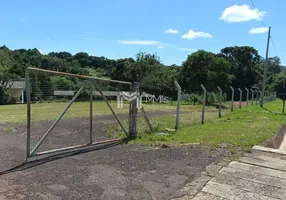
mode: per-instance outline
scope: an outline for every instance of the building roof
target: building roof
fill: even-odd
[[[25,81],[13,81],[13,83],[11,87],[9,88],[14,89],[24,89],[25,87]]]

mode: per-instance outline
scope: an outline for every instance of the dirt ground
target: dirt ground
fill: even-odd
[[[87,149],[80,149],[75,151],[34,158],[30,161],[24,164],[25,156],[25,140],[26,130],[24,125],[16,125],[0,124],[0,200],[7,199],[100,199],[136,199],[140,200],[149,199],[171,199],[174,197],[184,196],[184,193],[180,191],[187,183],[195,179],[210,163],[219,161],[229,153],[226,149],[215,149],[205,148],[198,146],[188,146],[161,148],[156,148],[147,146],[131,144],[120,144],[117,142],[101,145],[93,146]],[[57,128],[52,133],[51,137],[47,138],[40,150],[46,150],[76,144],[81,144],[88,141],[89,127],[89,119],[85,118],[74,118],[64,120],[58,124]],[[94,140],[97,141],[108,138],[105,132],[105,123],[109,120],[113,120],[113,116],[103,116],[94,119]],[[49,122],[38,122],[32,126],[32,136],[33,144],[36,142],[53,121]],[[157,112],[148,114],[151,116],[170,114],[175,114],[172,112]],[[121,120],[129,116],[124,115],[120,115]]]

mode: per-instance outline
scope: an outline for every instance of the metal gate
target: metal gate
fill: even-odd
[[[39,155],[58,152],[98,144],[119,141],[119,138],[113,139],[106,139],[98,141],[94,141],[93,135],[94,131],[94,115],[93,110],[95,92],[99,93],[101,97],[101,101],[107,106],[123,131],[126,137],[134,136],[137,132],[136,123],[137,110],[136,105],[136,99],[129,102],[128,115],[128,129],[126,129],[116,113],[110,102],[111,100],[106,97],[102,89],[113,84],[119,84],[118,90],[125,90],[131,93],[139,91],[139,85],[129,82],[114,80],[62,72],[48,70],[35,68],[28,68],[26,71],[26,90],[27,112],[27,132],[26,159]],[[75,139],[76,142],[81,141],[86,141],[81,144],[71,145],[63,145],[64,141],[72,137],[73,131],[66,136],[64,140],[57,139],[50,142],[49,150],[40,151],[40,148],[49,137],[53,131],[63,120],[66,114],[71,108],[74,103],[77,108],[77,113],[70,112],[72,120],[68,123],[66,128],[73,126],[78,130],[74,132],[82,132],[77,129],[89,129],[88,134],[80,134],[80,139]],[[58,143],[61,147],[57,149],[53,143]],[[78,117],[82,117],[82,121],[77,123]],[[31,136],[35,140],[34,144],[31,143]],[[31,135],[32,131],[36,132],[36,135]],[[65,134],[60,131],[58,135]],[[64,120],[69,121],[68,117]],[[34,110],[32,109],[34,105]]]

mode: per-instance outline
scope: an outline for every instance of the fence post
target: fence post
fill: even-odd
[[[117,94],[117,108],[120,109],[121,108],[120,103],[121,103],[120,100],[120,96],[121,95]]]
[[[254,90],[256,91],[256,105],[258,105],[258,99],[259,91],[258,90]]]
[[[231,102],[231,112],[233,112],[234,108],[233,101],[234,103],[234,89],[231,85],[230,87],[232,91]]]
[[[132,101],[129,101],[129,128],[128,133],[129,131],[128,135],[130,138],[132,131]],[[133,90],[133,86],[131,83],[130,88],[130,94],[131,96]]]
[[[89,141],[91,145],[93,141],[93,134],[92,136],[93,130],[93,87],[91,82],[90,91],[90,139],[89,137],[90,141]]]
[[[220,93],[219,96],[219,118],[221,118],[221,113],[222,99],[222,91],[220,87],[219,86],[217,87]]]
[[[178,91],[177,102],[177,107],[176,116],[176,120],[175,129],[177,130],[179,127],[179,117],[180,119],[179,115],[180,113],[180,109],[181,93],[181,88],[177,81],[174,81],[174,83]]]
[[[242,91],[239,87],[238,89],[240,93],[239,106],[239,108],[241,108],[242,98]]]
[[[26,162],[30,156],[30,129],[31,119],[31,115],[30,98],[30,82],[29,73],[29,69],[26,69],[25,74],[25,78],[26,84],[25,82],[26,88],[26,95],[27,111],[27,129],[26,146]]]
[[[251,97],[252,101],[251,105],[253,105],[254,93],[253,89],[249,89],[251,90],[252,99]]]
[[[129,136],[133,139],[135,139],[137,136],[137,111],[138,107],[137,106],[137,102],[138,98],[136,98],[132,101],[131,102],[131,114],[132,112],[131,117],[131,133],[130,131]],[[134,82],[133,85],[133,92],[138,93],[139,91],[139,84],[138,82]]]
[[[261,94],[262,94],[261,91],[262,90],[258,90],[258,98],[259,98],[260,97],[261,98]],[[261,102],[261,99],[260,100],[258,99],[260,101],[258,102]]]
[[[265,103],[267,103],[267,95],[268,91],[266,90],[265,90],[264,94],[264,98],[263,96]]]
[[[246,103],[248,107],[249,96],[249,92],[248,88],[245,88],[246,92],[247,90]]]
[[[203,101],[202,116],[201,123],[204,124],[204,117],[205,111],[206,97],[206,90],[204,86],[203,85],[202,83],[201,85],[200,85],[204,92]]]

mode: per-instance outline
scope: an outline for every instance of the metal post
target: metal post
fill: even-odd
[[[90,141],[90,144],[92,144],[93,140],[93,134],[92,136],[93,132],[93,89],[92,84],[91,82],[90,93],[90,139],[89,137]]]
[[[124,97],[120,96],[120,108],[123,109],[123,104],[124,106],[123,102],[123,98]]]
[[[265,104],[267,101],[267,91],[265,89],[263,97],[263,103]]]
[[[44,140],[51,132],[58,123],[62,118],[68,110],[73,103],[77,98],[83,89],[85,85],[85,81],[84,83],[76,94],[73,98],[69,103],[61,114],[51,126],[48,130],[36,145],[31,152],[30,155],[33,155],[35,152],[37,150]]]
[[[121,98],[120,100],[120,96],[121,95],[117,94],[117,108],[120,109],[122,107],[120,106],[121,100],[120,102]]]
[[[267,103],[267,92],[269,91],[265,90],[264,95],[264,103]]]
[[[24,89],[21,89],[22,94],[21,95],[22,97],[21,102],[23,105],[24,101]]]
[[[256,91],[256,105],[258,105],[258,101],[259,91],[258,90],[254,90]]]
[[[283,115],[285,112],[284,113],[285,110],[285,105],[286,91],[286,87],[285,83],[286,79],[286,69],[284,69],[284,77],[283,86],[284,90],[283,101],[283,110],[282,108]]]
[[[241,108],[242,100],[242,91],[239,87],[238,89],[240,93],[239,106],[239,108]]]
[[[27,130],[26,147],[26,162],[30,155],[30,135],[31,115],[30,98],[30,82],[29,73],[29,69],[26,69],[25,74],[25,78],[26,84],[25,82],[26,88],[26,94],[27,110]],[[21,97],[24,98],[24,97],[25,96]]]
[[[203,101],[202,116],[201,123],[204,124],[204,119],[205,111],[206,97],[206,89],[205,88],[202,84],[200,85],[204,92]]]
[[[132,124],[131,131],[131,132],[129,136],[134,139],[137,137],[137,107],[138,109],[137,104],[137,102],[138,98],[136,98],[132,101],[132,116],[131,121],[132,119],[131,124]],[[133,87],[133,92],[134,92],[138,93],[139,91],[139,84],[138,82],[134,82]]]
[[[230,87],[232,91],[231,102],[231,112],[233,112],[234,108],[234,89],[231,85]]]
[[[246,100],[246,104],[248,107],[249,95],[249,91],[246,87],[245,90],[247,91]]]
[[[222,91],[220,87],[219,86],[217,87],[220,93],[219,96],[219,116],[218,114],[219,118],[221,118],[221,114],[222,100]]]
[[[264,69],[263,78],[262,85],[261,98],[260,103],[260,107],[263,107],[264,94],[265,90],[266,78],[268,66],[268,59],[269,45],[270,37],[271,27],[269,27],[268,32],[267,44],[266,51],[265,61],[264,66],[265,64]]]
[[[178,91],[177,102],[177,107],[176,116],[176,120],[175,129],[177,130],[179,127],[179,122],[180,116],[179,118],[180,113],[180,109],[181,93],[181,88],[177,81],[174,81],[176,87]]]
[[[132,103],[133,102],[129,101],[129,131],[128,129],[129,133],[129,137],[131,135],[132,131]],[[131,95],[133,90],[133,86],[131,84],[130,86],[130,95]]]
[[[252,100],[251,105],[253,105],[254,93],[253,89],[249,89],[251,90],[252,99],[251,97]]]
[[[286,96],[284,91],[283,100],[283,105],[282,112],[284,115],[285,111],[285,98]]]
[[[139,98],[139,107],[142,108],[142,95],[140,95]]]

